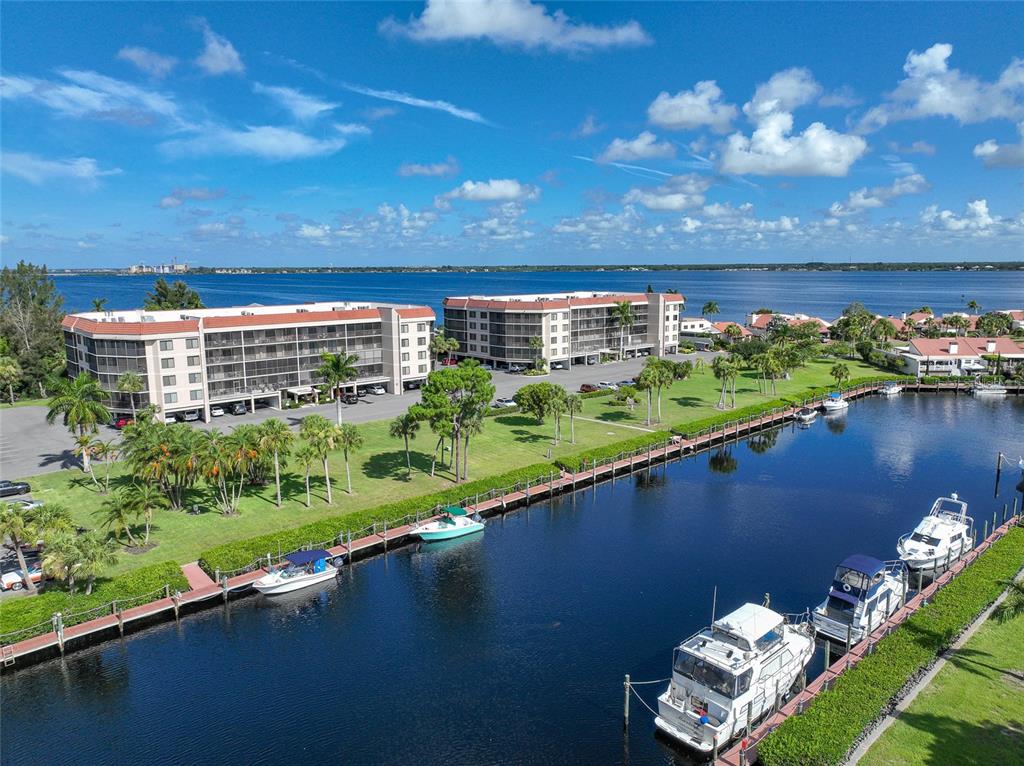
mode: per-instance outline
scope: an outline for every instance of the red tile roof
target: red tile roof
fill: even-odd
[[[766,329],[774,317],[774,314],[758,314],[750,324],[750,327],[758,329]]]
[[[715,322],[711,324],[720,332],[725,333],[726,329],[731,326],[739,329],[741,337],[751,336],[752,334],[748,329],[734,322],[725,321],[721,322]]]
[[[908,315],[907,320],[916,324],[926,321],[931,318],[933,318],[933,315],[926,312],[913,312]]]
[[[1024,357],[1024,348],[1008,337],[986,338],[957,337],[936,339],[916,338],[910,342],[911,352],[918,356],[929,357],[973,357],[988,354],[998,354],[1004,357]],[[989,341],[995,341],[994,351],[987,350]],[[950,344],[957,344],[957,350],[955,354],[950,352]]]
[[[103,322],[73,315],[66,315],[62,321],[62,325],[65,329],[97,335],[137,336],[194,332],[198,331],[198,322],[194,320],[184,320],[161,322]]]
[[[412,308],[407,308],[399,309],[397,313],[402,319],[418,319],[422,318],[429,319],[435,319],[435,312],[428,307],[414,307]]]
[[[1004,312],[1008,315],[1015,321],[1024,321],[1024,310],[1011,310]]]

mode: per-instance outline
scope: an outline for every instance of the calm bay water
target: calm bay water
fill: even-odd
[[[696,314],[707,300],[718,300],[723,318],[740,320],[753,309],[763,307],[785,312],[803,312],[832,320],[849,302],[860,301],[877,313],[898,315],[926,304],[938,312],[963,310],[967,301],[976,300],[984,310],[1014,308],[1024,305],[1024,272],[732,272],[716,271],[472,273],[392,273],[191,275],[185,278],[209,306],[243,305],[353,299],[417,303],[432,306],[441,318],[441,301],[446,295],[543,293],[570,290],[615,290],[643,292],[649,283],[655,290],[677,289],[688,298],[689,313]],[[155,279],[154,275],[54,277],[69,311],[89,310],[95,298],[106,298],[110,309],[138,308]]]
[[[1004,472],[1000,497],[993,498],[996,451],[1015,457],[1022,451],[1024,400],[982,401],[964,397],[905,396],[897,401],[873,399],[855,403],[846,416],[801,429],[789,428],[733,446],[493,519],[482,535],[438,546],[411,545],[356,564],[323,591],[245,599],[7,675],[2,679],[3,731],[0,758],[5,766],[45,764],[269,764],[298,759],[313,763],[512,764],[682,763],[686,760],[655,738],[652,718],[634,702],[630,735],[621,734],[622,675],[639,680],[666,678],[673,645],[708,621],[712,588],[718,585],[720,614],[770,591],[774,609],[797,612],[821,599],[837,561],[853,551],[894,558],[896,539],[926,513],[936,495],[959,491],[979,520],[1012,499],[1017,471]],[[644,687],[651,703],[663,686]]]

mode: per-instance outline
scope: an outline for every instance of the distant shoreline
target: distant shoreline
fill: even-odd
[[[499,273],[560,272],[626,272],[630,273],[692,271],[791,272],[939,272],[1024,271],[1024,261],[1000,262],[982,262],[828,263],[820,262],[759,264],[655,264],[633,265],[539,265],[448,266],[306,267],[196,267],[184,272],[168,273],[147,272],[131,273],[126,269],[102,268],[72,269],[55,269],[48,271],[53,276],[105,275],[180,278],[192,275],[287,274],[374,273]]]

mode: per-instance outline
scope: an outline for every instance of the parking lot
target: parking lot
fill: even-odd
[[[18,407],[0,410],[0,478],[11,479],[78,466],[79,462],[73,453],[73,440],[66,428],[58,423],[51,426],[45,423],[46,408],[42,407]],[[530,383],[546,381],[562,385],[568,390],[576,391],[582,383],[596,384],[602,381],[616,382],[634,377],[643,368],[643,358],[590,366],[578,365],[566,370],[555,370],[543,377],[524,376],[500,371],[492,371],[497,398],[513,396],[519,388]],[[419,401],[419,390],[411,390],[398,396],[390,394],[363,396],[357,404],[341,406],[346,422],[359,423],[392,418],[405,412],[409,406]],[[328,403],[284,411],[266,407],[241,415],[225,414],[206,423],[200,421],[192,423],[195,427],[228,431],[241,423],[257,423],[276,416],[295,428],[306,415],[317,413],[334,420],[335,403]],[[118,432],[111,427],[103,427],[99,436],[105,440],[117,438]],[[699,355],[709,360],[714,354],[701,352],[697,355],[675,355],[676,360],[692,359]]]

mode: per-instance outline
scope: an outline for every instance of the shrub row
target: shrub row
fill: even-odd
[[[894,632],[879,642],[874,653],[840,676],[832,689],[818,696],[804,714],[791,717],[761,742],[758,749],[761,762],[767,766],[792,766],[797,764],[832,765],[842,761],[863,730],[880,716],[885,706],[920,672],[929,666],[942,651],[995,599],[1024,564],[1024,528],[1014,528],[936,595],[929,605],[919,610]]]
[[[664,445],[666,441],[672,437],[671,432],[662,430],[648,433],[629,439],[602,446],[559,458],[554,461],[559,466],[570,472],[577,472],[597,461],[613,458],[624,452],[631,452],[652,445]]]
[[[125,600],[150,593],[169,585],[172,590],[188,590],[188,583],[181,571],[180,565],[174,562],[165,562],[137,569],[106,579],[97,580],[92,593],[87,596],[82,590],[74,594],[55,588],[34,596],[11,599],[6,599],[0,612],[0,634],[10,633],[42,623],[48,623],[38,633],[49,632],[48,622],[56,611],[65,615],[65,625],[72,624],[67,615],[92,609],[115,600]],[[20,635],[15,640],[21,640],[29,636]]]
[[[360,531],[375,523],[395,522],[406,516],[432,511],[436,506],[456,504],[467,498],[522,482],[546,479],[553,473],[560,474],[559,468],[552,463],[539,463],[502,474],[454,486],[442,491],[341,515],[328,517],[294,528],[221,545],[202,552],[199,564],[212,576],[217,570],[228,571],[243,568],[268,553],[287,552],[308,544],[337,539],[343,533]]]

